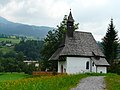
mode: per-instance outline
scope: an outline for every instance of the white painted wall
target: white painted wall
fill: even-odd
[[[66,61],[58,61],[58,73],[61,73],[61,65],[63,65],[63,71],[65,74],[66,70],[65,72],[66,66]]]
[[[66,66],[67,64],[66,72],[69,74],[82,73],[86,72],[90,72],[90,58],[78,57],[67,57],[66,60],[67,58],[67,62]],[[89,69],[86,69],[86,62],[89,61]]]
[[[102,73],[100,72],[104,73],[107,73],[107,67],[103,66],[97,66],[97,73]]]
[[[92,62],[90,58],[80,57],[68,57],[67,56],[66,61],[58,61],[58,73],[61,73],[61,65],[63,65],[63,73],[73,74],[80,73],[91,72],[89,71],[97,73],[95,72],[99,73],[102,72],[103,73],[107,73],[107,67],[103,66],[96,66],[95,63],[93,67],[92,65],[93,61]],[[89,61],[89,69],[86,69],[86,62]]]

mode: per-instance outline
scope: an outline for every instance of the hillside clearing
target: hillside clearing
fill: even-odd
[[[18,44],[20,41],[20,39],[16,39],[8,38],[0,38],[0,42],[3,41],[11,41],[11,43]]]

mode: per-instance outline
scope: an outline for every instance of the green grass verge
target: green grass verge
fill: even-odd
[[[26,78],[31,76],[23,73],[0,73],[0,82],[14,80],[16,80]]]
[[[87,74],[81,74],[77,75],[60,75],[52,76],[48,76],[29,78],[16,80],[8,81],[0,83],[0,90],[68,90],[72,87],[76,86],[80,79],[81,79],[88,76]]]
[[[105,81],[107,90],[120,90],[120,75],[112,74],[107,74],[105,78]]]

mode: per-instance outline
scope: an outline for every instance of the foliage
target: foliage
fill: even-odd
[[[119,75],[120,75],[120,60],[119,62],[115,62],[112,66],[110,70],[110,72],[115,73]]]
[[[117,57],[117,53],[118,55],[117,51],[119,43],[118,40],[118,35],[116,29],[115,31],[115,26],[113,24],[113,19],[111,19],[111,23],[109,24],[107,32],[105,36],[102,40],[102,42],[104,53],[108,62],[111,66],[110,65],[110,69],[111,71],[114,64],[116,61],[115,61]]]
[[[40,55],[40,51],[42,47],[43,43],[43,41],[32,40],[28,40],[26,41],[22,40],[20,43],[15,46],[15,51],[19,52],[23,52],[23,53],[26,57],[27,59],[32,60],[39,60],[41,56]]]
[[[120,75],[113,74],[109,74],[105,77],[105,81],[107,90],[120,90]]]
[[[11,47],[1,46],[0,48],[0,52],[2,52],[3,54],[10,53],[8,52],[13,51],[13,47]]]
[[[87,72],[89,73],[85,73],[86,75],[91,76],[105,76],[107,74],[101,73],[97,73],[91,72],[93,73],[89,72],[91,73]]]
[[[35,65],[33,62],[32,64],[26,65],[24,66],[24,70],[23,70],[26,74],[30,74],[31,76],[32,72],[36,70]]]
[[[7,58],[15,58],[16,56],[16,52],[11,50],[12,51],[10,51],[3,55],[5,56],[2,57]]]
[[[50,64],[53,66],[54,65],[48,62],[48,60],[57,49],[61,42],[64,36],[66,31],[67,31],[67,25],[66,27],[67,23],[67,15],[65,15],[62,22],[61,21],[60,25],[58,25],[56,30],[50,31],[48,33],[45,39],[44,38],[44,43],[43,48],[41,52],[42,56],[43,56],[44,64],[45,68],[50,68]],[[77,29],[78,28],[78,24],[74,24],[74,29]],[[54,64],[55,66],[57,65],[55,64]]]
[[[79,81],[81,79],[87,76],[88,75],[83,74],[79,74],[77,75],[62,75],[50,76],[38,77],[23,79],[13,81],[5,82],[0,83],[0,90],[12,90],[10,89],[15,90],[67,90],[76,85]]]
[[[0,72],[12,72],[10,73],[15,72],[24,72],[28,74],[29,74],[33,73],[31,72],[35,70],[35,65],[33,64],[27,65],[27,64],[23,62],[24,58],[24,54],[21,52],[18,53],[18,55],[17,53],[15,57],[10,56],[5,58],[1,57],[0,60]]]

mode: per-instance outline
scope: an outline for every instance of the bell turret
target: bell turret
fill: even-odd
[[[74,25],[74,20],[72,16],[71,9],[70,11],[67,22],[67,34],[69,37],[73,37]]]

